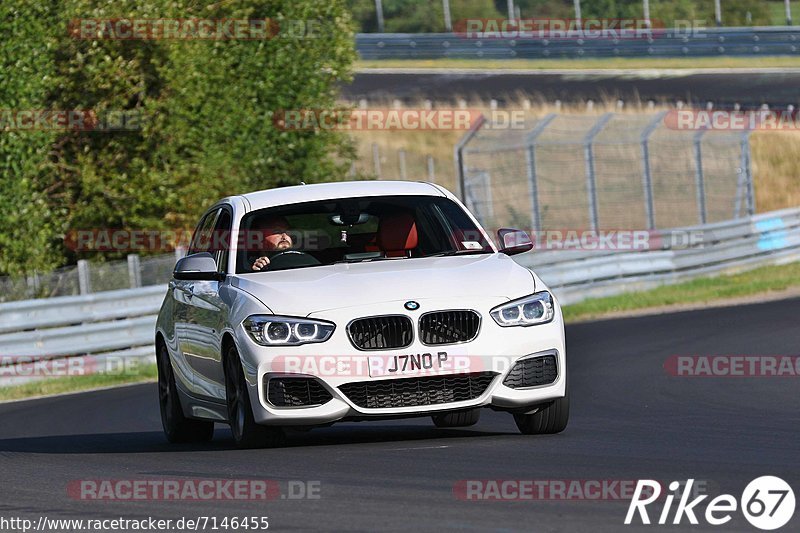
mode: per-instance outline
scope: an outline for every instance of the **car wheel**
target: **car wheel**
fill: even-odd
[[[203,421],[187,418],[184,414],[181,406],[173,371],[167,348],[163,342],[159,342],[157,346],[157,361],[159,400],[162,424],[166,438],[170,443],[207,442],[213,438],[214,422]]]
[[[539,434],[552,434],[561,432],[567,427],[569,416],[569,389],[567,383],[566,393],[564,397],[556,400],[542,407],[536,412],[532,414],[515,414],[514,417],[516,424],[521,433],[528,435]]]
[[[442,414],[432,416],[432,419],[436,427],[444,428],[461,427],[465,427],[474,425],[479,421],[480,415],[480,409],[472,409],[468,410]]]
[[[248,387],[239,356],[235,346],[231,346],[228,350],[225,360],[226,398],[229,422],[237,448],[255,448],[276,446],[282,442],[284,434],[281,428],[262,426],[255,422],[249,395]]]

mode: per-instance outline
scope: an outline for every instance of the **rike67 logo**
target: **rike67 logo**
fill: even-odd
[[[709,524],[716,526],[728,523],[738,508],[750,524],[761,530],[775,530],[787,524],[792,518],[795,508],[795,495],[790,485],[780,478],[773,476],[762,476],[751,481],[744,490],[740,500],[729,494],[721,494],[707,502],[704,513],[700,512],[701,504],[709,495],[698,495],[690,501],[694,479],[688,479],[682,491],[683,484],[677,481],[671,482],[668,487],[672,493],[663,498],[663,507],[657,519],[657,524],[664,525],[669,523],[679,525],[685,517],[690,524],[698,525],[698,514]],[[647,507],[661,499],[662,488],[660,482],[653,480],[638,480],[624,523],[630,525],[637,513],[642,524],[652,524]],[[672,505],[677,496],[679,500],[671,522]]]

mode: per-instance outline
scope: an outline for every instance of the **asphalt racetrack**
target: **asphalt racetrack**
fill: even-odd
[[[712,69],[680,70],[663,69],[527,71],[502,70],[498,71],[450,70],[371,69],[357,72],[352,83],[342,88],[342,96],[352,102],[364,98],[373,101],[398,99],[412,105],[418,104],[427,99],[438,102],[455,102],[460,98],[496,99],[501,102],[527,97],[533,101],[576,103],[592,100],[596,102],[620,99],[631,102],[651,100],[671,104],[681,101],[705,106],[709,101],[722,108],[732,108],[736,103],[745,108],[754,108],[766,103],[773,107],[783,108],[789,105],[798,106],[798,87],[800,83],[800,69],[781,68],[748,70]]]
[[[566,328],[573,414],[566,432],[555,436],[529,437],[519,435],[510,415],[485,410],[478,425],[463,429],[436,429],[428,418],[368,423],[348,423],[291,435],[285,448],[241,451],[233,449],[229,429],[220,425],[212,444],[196,446],[169,446],[161,434],[155,384],[0,405],[0,516],[95,519],[268,516],[271,530],[410,531],[673,531],[677,530],[756,531],[738,511],[725,527],[689,526],[684,518],[682,526],[623,526],[629,500],[571,501],[466,501],[455,496],[454,487],[462,480],[635,480],[645,478],[671,480],[701,479],[712,493],[725,492],[739,498],[748,481],[763,475],[779,475],[798,491],[800,477],[800,381],[797,377],[745,378],[691,378],[669,376],[662,365],[671,355],[798,355],[800,298],[760,304],[571,325]],[[268,501],[83,501],[67,492],[71,481],[85,479],[267,479],[279,481],[283,497]],[[319,499],[286,498],[290,481],[319,481]],[[797,512],[784,531],[800,531],[800,517]],[[650,514],[655,521],[661,510],[660,504]]]

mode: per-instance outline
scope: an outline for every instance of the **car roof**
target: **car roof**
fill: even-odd
[[[241,196],[249,205],[249,210],[255,210],[275,206],[314,201],[342,198],[378,196],[401,196],[406,195],[447,196],[441,188],[431,183],[423,182],[395,181],[350,181],[291,186],[252,192]]]

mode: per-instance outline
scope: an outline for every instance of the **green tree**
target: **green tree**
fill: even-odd
[[[56,138],[52,132],[25,132],[16,129],[17,113],[22,110],[40,109],[46,105],[54,73],[53,42],[50,31],[55,19],[53,11],[48,4],[29,5],[25,0],[7,0],[0,4],[0,17],[2,21],[0,37],[0,272],[19,274],[28,271],[49,269],[61,262],[61,256],[55,252],[56,231],[53,225],[45,190],[38,186],[44,174],[49,150]]]
[[[0,215],[0,273],[18,273],[63,263],[77,258],[67,249],[52,245],[69,230],[103,228],[118,229],[171,229],[192,226],[200,212],[220,196],[289,184],[342,179],[355,153],[348,136],[338,131],[283,131],[274,125],[272,112],[290,109],[326,109],[335,106],[339,84],[349,79],[354,52],[350,17],[342,0],[243,0],[210,4],[192,0],[122,0],[111,3],[98,0],[60,0],[40,9],[15,0],[3,15],[19,22],[3,26],[0,45],[3,73],[13,67],[20,71],[12,80],[0,74],[1,108],[91,110],[101,116],[114,110],[142,115],[141,130],[130,131],[3,132],[0,141],[1,193],[14,199],[19,208],[7,209]],[[148,19],[272,19],[281,31],[270,40],[139,40],[75,39],[67,30],[70,19],[112,19],[124,17]],[[38,255],[25,255],[33,247]]]

